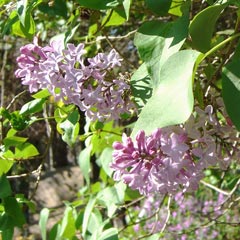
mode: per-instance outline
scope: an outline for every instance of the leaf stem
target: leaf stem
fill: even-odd
[[[229,42],[230,42],[239,37],[240,37],[240,33],[238,33],[236,34],[231,36],[221,42],[212,48],[207,52],[205,53],[199,62],[201,62],[206,58],[215,52],[219,49],[223,47],[223,46]]]

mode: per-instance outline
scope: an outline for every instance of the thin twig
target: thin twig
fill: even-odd
[[[26,93],[28,91],[26,90],[25,90],[21,92],[15,96],[14,97],[11,102],[10,102],[6,108],[8,110],[9,110],[16,100]]]
[[[137,30],[132,30],[134,31],[131,31],[125,35],[121,36],[108,36],[108,39],[111,40],[121,40],[129,37],[137,32]],[[105,36],[98,36],[97,35],[96,40],[87,42],[84,44],[89,45],[96,43],[97,42],[101,42],[103,40],[107,40],[107,37]]]
[[[168,199],[167,210],[167,216],[163,226],[160,232],[162,234],[164,231],[166,227],[170,217],[171,212],[170,209],[171,201],[171,197],[170,195]]]
[[[224,195],[229,196],[230,193],[223,190],[213,185],[202,180],[199,182],[206,186]]]
[[[26,173],[24,173],[16,175],[7,176],[7,179],[13,179],[26,177],[32,175],[39,174],[40,170],[40,165],[36,170]]]

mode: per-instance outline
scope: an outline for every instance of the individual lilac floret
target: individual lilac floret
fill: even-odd
[[[115,171],[114,176],[114,180],[118,181],[121,180],[133,189],[137,189],[141,194],[148,195],[151,193],[155,192],[175,194],[178,190],[187,191],[192,191],[197,189],[199,181],[203,177],[202,170],[196,165],[191,156],[189,147],[186,143],[187,139],[183,131],[177,134],[170,131],[167,129],[158,129],[149,136],[145,136],[145,131],[139,131],[136,137],[136,141],[132,141],[132,139],[123,134],[122,143],[116,141],[113,145],[113,161],[111,166]]]
[[[40,47],[37,42],[36,37],[33,44],[28,44],[20,49],[21,55],[16,59],[19,67],[16,72],[16,76],[21,78],[23,84],[29,86],[29,92],[35,92],[41,89],[47,88],[57,101],[61,100],[66,104],[75,104],[93,121],[97,120],[104,121],[116,120],[120,118],[122,114],[134,112],[135,107],[130,98],[129,93],[130,87],[126,82],[125,77],[121,75],[116,76],[112,73],[112,69],[121,65],[121,60],[117,52],[113,49],[109,54],[103,53],[99,53],[94,57],[86,59],[84,57],[85,52],[83,43],[76,46],[73,44],[67,44],[65,50],[61,41],[52,41],[49,46]]]

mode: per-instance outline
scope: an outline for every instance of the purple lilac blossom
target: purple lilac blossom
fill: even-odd
[[[164,236],[160,239],[172,240],[195,239],[213,239],[219,235],[219,230],[214,227],[200,227],[204,221],[207,221],[210,214],[216,217],[223,214],[223,210],[219,210],[218,208],[226,198],[220,193],[215,201],[206,199],[206,195],[204,198],[200,198],[193,195],[183,195],[182,192],[178,192],[174,197],[174,206],[171,206],[172,211],[171,216],[168,221]],[[143,233],[150,232],[153,234],[161,231],[166,221],[167,215],[167,208],[164,204],[162,207],[162,201],[164,196],[157,193],[153,193],[146,197],[140,206],[135,207],[135,210],[139,212],[138,217],[138,221],[143,221],[143,219],[146,219],[144,224],[136,224],[133,229],[138,232],[138,233],[142,231]],[[225,218],[230,218],[227,220],[232,220],[229,215],[224,215]],[[196,229],[195,232],[191,230]]]
[[[196,117],[192,115],[184,125],[164,128],[155,130],[150,136],[146,136],[143,130],[137,133],[135,141],[123,134],[122,141],[113,143],[113,161],[110,166],[114,171],[113,179],[117,181],[121,180],[130,187],[135,190],[139,190],[140,194],[148,195],[154,192],[158,192],[163,194],[168,193],[173,195],[179,191],[184,192],[188,192],[197,190],[200,181],[204,176],[204,170],[209,167],[218,166],[224,170],[230,164],[230,159],[235,158],[239,152],[235,146],[229,144],[225,150],[226,144],[222,144],[221,138],[228,136],[234,132],[236,137],[237,131],[233,128],[225,125],[219,122],[215,116],[212,106],[208,105],[204,111],[196,107]]]
[[[163,129],[158,129],[149,136],[145,136],[145,131],[139,131],[136,137],[136,141],[132,141],[132,139],[123,134],[123,143],[115,142],[113,145],[114,150],[113,155],[113,161],[111,166],[115,171],[114,176],[114,180],[118,181],[121,180],[133,189],[137,189],[142,195],[148,195],[151,193],[158,192],[163,194],[167,193],[174,194],[180,190],[184,191],[192,191],[197,189],[198,183],[203,176],[201,167],[196,164],[192,158],[190,149],[187,143],[187,139],[184,131],[178,133],[173,133],[167,128]]]
[[[135,106],[131,100],[129,94],[124,94],[130,90],[130,86],[126,82],[124,76],[120,75],[116,76],[111,72],[113,68],[121,66],[121,59],[116,51],[112,49],[109,54],[103,53],[99,53],[94,57],[86,59],[84,57],[85,52],[83,43],[76,46],[73,44],[67,44],[65,49],[60,41],[52,41],[49,46],[42,47],[38,45],[37,38],[34,38],[33,44],[28,44],[20,48],[21,55],[17,58],[18,68],[15,73],[17,77],[21,78],[23,85],[28,85],[30,93],[46,88],[54,97],[56,101],[60,100],[67,104],[76,104],[86,115],[91,120],[107,121],[119,119],[122,113],[130,113],[135,110]],[[89,63],[85,64],[86,60]]]

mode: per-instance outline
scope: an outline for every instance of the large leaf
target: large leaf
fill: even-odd
[[[76,230],[75,223],[74,213],[74,209],[70,207],[67,207],[64,213],[64,216],[61,223],[61,227],[60,236],[64,239],[72,239],[75,234]]]
[[[10,196],[12,192],[10,184],[5,175],[1,175],[3,176],[0,176],[0,190],[1,188],[0,194],[0,198],[4,198]]]
[[[0,176],[1,176],[9,171],[14,163],[13,161],[3,159],[0,155],[1,166],[0,164]]]
[[[39,99],[35,99],[23,105],[19,113],[20,114],[25,115],[32,114],[42,111],[44,102],[47,100],[43,98],[41,100],[41,98]]]
[[[106,206],[107,208],[107,213],[108,217],[112,218],[115,212],[119,207],[119,205],[123,203],[124,199],[125,192],[126,188],[126,185],[120,182],[116,184],[114,185],[116,186],[108,187],[99,192],[97,196],[99,202],[100,202]]]
[[[90,145],[88,146],[80,152],[78,160],[79,165],[83,175],[86,181],[87,185],[91,184],[90,183],[90,178],[91,166],[90,162],[92,146]]]
[[[190,6],[191,2],[192,1],[180,0],[172,0],[172,4],[171,5],[168,13],[176,16],[181,16],[188,13],[189,11]]]
[[[132,76],[131,79],[131,87],[132,93],[134,97],[135,103],[137,104],[138,108],[138,110],[141,110],[144,105],[145,105],[147,101],[152,95],[152,89],[151,80],[148,74],[147,68],[144,62],[135,72]]]
[[[149,74],[152,79],[153,83],[153,87],[156,88],[159,83],[160,77],[160,70],[163,65],[168,58],[179,50],[184,42],[186,37],[188,33],[188,23],[189,25],[188,17],[184,17],[179,18],[176,22],[165,23],[162,21],[155,21],[147,22],[142,25],[138,31],[135,36],[134,42],[139,52],[141,58],[145,63],[147,67]]]
[[[99,160],[101,164],[101,166],[105,172],[109,177],[111,177],[113,172],[113,169],[110,168],[110,164],[112,160],[112,155],[113,149],[108,147],[106,147],[103,151],[101,155],[100,156]]]
[[[159,1],[153,0],[145,0],[146,3],[149,9],[153,12],[159,15],[163,15],[167,14],[171,5],[172,1],[173,0],[157,0]]]
[[[238,130],[240,130],[240,104],[239,106],[240,100],[240,70],[239,65],[240,57],[236,58],[234,58],[233,61],[228,64],[223,68],[222,79],[222,94],[227,113]]]
[[[46,240],[47,238],[47,223],[49,215],[49,211],[50,212],[48,208],[43,208],[40,213],[39,225],[41,234],[43,240]]]
[[[150,134],[154,129],[181,123],[187,120],[190,115],[192,111],[193,105],[193,94],[192,87],[193,67],[196,60],[200,53],[196,51],[192,50],[183,50],[172,55],[165,63],[162,68],[160,73],[161,77],[161,81],[153,95],[149,100],[142,110],[132,132],[132,136],[135,136],[139,130],[145,130],[146,134]]]
[[[16,147],[15,150],[15,156],[13,156],[17,159],[25,159],[39,155],[39,153],[36,147],[32,144],[28,142],[21,144]]]
[[[125,16],[125,15],[124,11],[114,10],[113,11],[109,10],[108,11],[108,12],[104,18],[103,18],[102,23],[102,25],[103,23],[105,27],[113,26],[117,26],[122,24],[126,21]]]
[[[131,4],[131,0],[123,0],[123,2],[122,2],[125,14],[126,20],[130,19],[129,18],[130,8]]]
[[[46,14],[50,15],[51,16],[61,16],[65,18],[67,18],[68,14],[67,1],[61,0],[54,0],[54,4],[49,4],[49,2],[47,1],[42,1],[38,6],[39,10]]]
[[[89,222],[91,215],[91,214],[95,205],[96,199],[97,198],[90,198],[84,212],[84,214],[82,228],[82,234],[85,238],[85,236],[87,232]]]
[[[71,113],[70,113],[66,120],[59,124],[60,127],[63,131],[62,138],[64,142],[66,142],[69,146],[73,146],[77,138],[79,131],[80,127],[79,122],[79,114],[77,110],[75,110]]]
[[[23,25],[19,19],[15,22],[12,25],[12,33],[21,37],[26,37],[30,39],[32,38],[35,33],[35,23],[32,16],[31,16],[30,12],[27,12],[24,18],[25,20],[25,24]],[[13,18],[18,15],[18,13],[14,11],[10,14],[12,15],[11,17]]]
[[[25,20],[27,12],[27,10],[28,0],[19,0],[17,3],[17,10],[20,21],[23,26],[25,26]]]
[[[212,37],[215,27],[216,22],[220,15],[222,11],[226,6],[226,4],[222,4],[224,5],[216,5],[210,6],[205,9],[197,14],[193,19],[190,25],[189,31],[192,41],[192,43],[193,47],[202,52],[207,52],[211,47],[211,41]]]
[[[100,240],[116,240],[120,239],[118,237],[118,232],[117,228],[108,228],[110,229],[106,229],[101,235],[99,239]]]
[[[21,227],[25,222],[25,217],[19,204],[15,198],[13,197],[6,197],[8,198],[4,198],[4,205],[5,211],[8,217],[10,217],[12,219],[12,223],[16,226]]]

